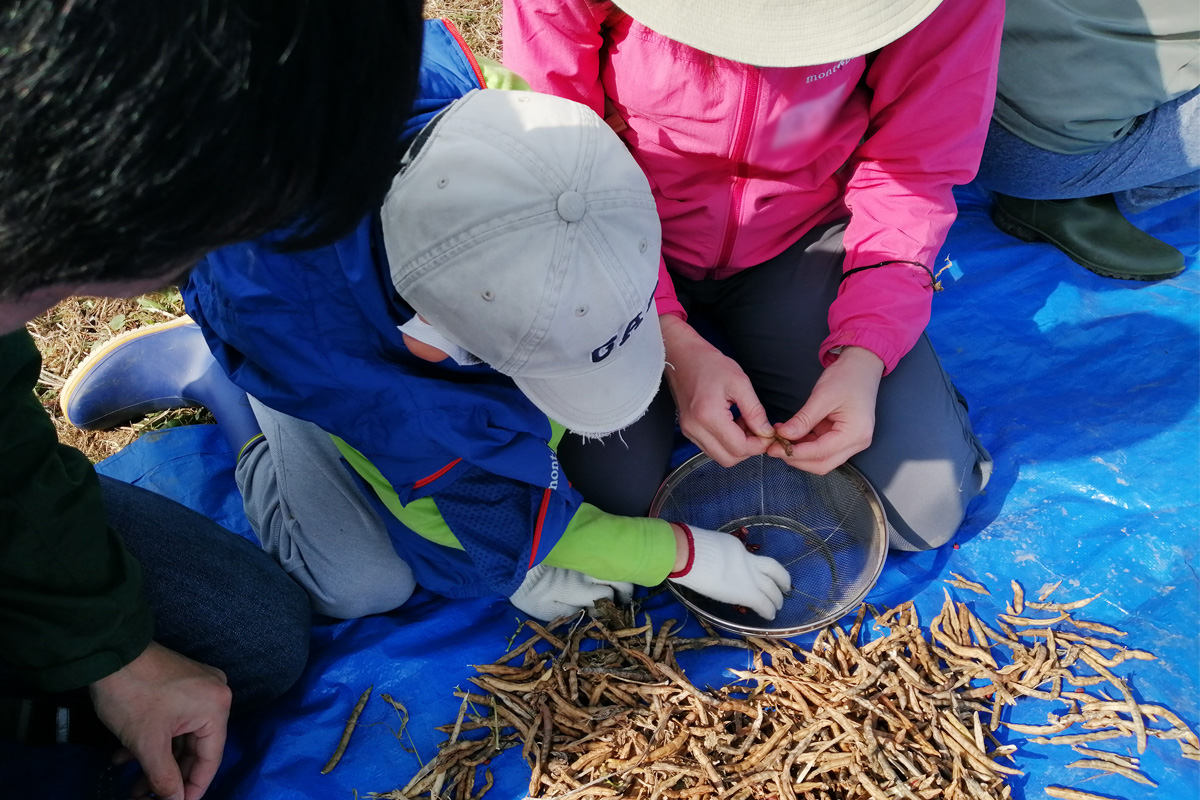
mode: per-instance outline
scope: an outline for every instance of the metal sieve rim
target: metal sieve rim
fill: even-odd
[[[757,636],[765,638],[789,638],[829,626],[858,606],[875,585],[885,563],[888,550],[888,536],[886,516],[882,503],[875,489],[860,471],[847,462],[832,471],[845,477],[864,499],[873,516],[875,537],[880,545],[878,558],[861,574],[870,576],[861,592],[826,616],[807,624],[789,627],[759,627],[742,624],[719,617],[700,607],[684,594],[669,580],[665,583],[678,601],[700,618],[726,631],[745,636]],[[658,518],[667,499],[673,490],[691,473],[713,460],[705,454],[701,453],[690,458],[668,475],[656,493],[647,516]],[[769,456],[756,456],[763,459]]]

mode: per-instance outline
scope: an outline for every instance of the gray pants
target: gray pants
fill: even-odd
[[[416,588],[411,568],[396,554],[383,522],[354,482],[329,435],[313,424],[277,412],[249,398],[266,440],[251,448],[238,463],[236,476],[247,516],[264,549],[309,595],[316,612],[346,619],[392,610],[403,604]]]
[[[881,496],[889,520],[892,548],[912,551],[938,547],[951,539],[964,518],[967,506],[982,490],[991,472],[993,461],[972,430],[965,403],[944,370],[925,335],[880,384],[872,445],[849,461],[863,473]],[[812,231],[778,257],[724,280],[696,281],[675,277],[676,289],[694,327],[729,353],[746,372],[773,422],[784,422],[803,406],[823,370],[817,358],[818,347],[828,335],[827,313],[839,286],[845,253],[842,244],[843,222]],[[664,476],[669,451],[660,430],[674,423],[665,389],[645,417],[625,432],[593,441],[567,437],[558,454],[571,483],[588,499],[612,513],[644,514],[659,480]]]

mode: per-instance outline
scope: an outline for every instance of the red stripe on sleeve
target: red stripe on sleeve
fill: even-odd
[[[450,470],[462,461],[462,458],[457,458],[440,469],[436,472],[419,480],[414,483],[414,488],[420,488],[436,480],[444,475]]]
[[[541,537],[551,494],[551,488],[545,488],[541,505],[536,522],[530,560],[527,569],[533,568]]]

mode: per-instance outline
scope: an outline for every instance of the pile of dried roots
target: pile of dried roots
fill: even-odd
[[[1023,774],[1014,764],[1015,744],[1002,744],[995,734],[1000,725],[1037,743],[1073,746],[1080,756],[1070,767],[1103,771],[1154,786],[1132,757],[1084,746],[1102,740],[1131,736],[1141,754],[1149,738],[1172,739],[1194,760],[1200,742],[1180,719],[1164,707],[1137,703],[1127,683],[1110,670],[1127,659],[1155,658],[1093,635],[1125,636],[1120,630],[1073,617],[1090,599],[1067,603],[1026,602],[1017,583],[1007,612],[990,626],[948,595],[941,611],[924,629],[911,602],[874,617],[877,638],[859,644],[868,606],[862,607],[848,632],[838,626],[822,631],[808,651],[786,641],[677,637],[675,620],[637,625],[632,611],[607,606],[588,619],[577,616],[549,624],[525,623],[534,634],[494,663],[476,667],[478,692],[457,692],[463,705],[440,752],[405,786],[377,798],[479,798],[493,785],[486,764],[500,751],[518,745],[531,768],[530,796],[562,798],[755,798],[985,800],[1010,796],[1004,776]],[[718,690],[701,691],[685,677],[675,658],[677,652],[715,645],[748,648],[752,669],[731,672],[742,681]],[[1061,702],[1066,708],[1039,726],[1003,722],[1003,709],[1026,696]],[[1064,787],[1048,787],[1051,797],[1079,800],[1097,796]],[[986,594],[982,585],[958,577],[954,586]]]

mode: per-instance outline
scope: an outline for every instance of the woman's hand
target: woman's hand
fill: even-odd
[[[773,430],[748,378],[738,364],[715,348],[679,317],[668,314],[660,317],[667,362],[666,377],[679,412],[682,433],[718,463],[727,468],[751,456],[765,452],[772,440]],[[736,404],[741,415],[736,421],[730,407]]]
[[[768,454],[783,459],[793,466],[815,474],[826,474],[869,446],[872,440],[875,418],[875,407],[879,384],[884,368],[883,360],[865,348],[848,346],[824,372],[817,382],[807,402],[789,421],[776,426],[777,434],[793,442],[788,456],[783,445],[769,441]]]

